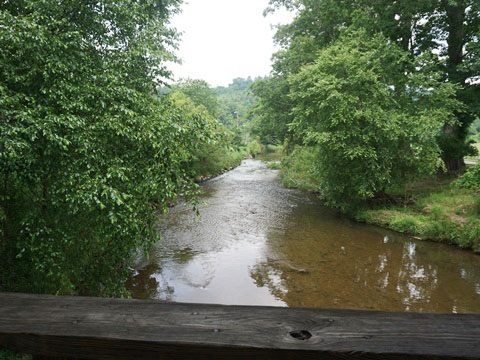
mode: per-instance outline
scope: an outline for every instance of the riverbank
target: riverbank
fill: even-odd
[[[219,175],[234,168],[240,164],[241,162],[248,154],[246,150],[241,148],[235,149],[217,148],[203,156],[198,156],[191,165],[191,172],[193,175],[194,181],[198,183]]]
[[[209,151],[197,156],[191,164],[191,170],[195,182],[197,183],[205,181],[220,175],[235,168],[240,165],[242,160],[250,157],[254,158],[257,157],[262,160],[267,161],[281,160],[281,146],[276,146],[270,145],[264,146],[257,141],[259,140],[254,140],[245,146],[239,146],[234,148],[230,147],[221,147],[213,145]]]
[[[464,249],[480,253],[480,194],[473,189],[468,189],[457,187],[455,178],[437,178],[426,181],[409,184],[406,192],[394,189],[388,190],[388,195],[395,200],[387,204],[363,204],[350,211],[347,215],[357,221],[384,227],[419,239],[445,243],[457,246]],[[321,194],[320,185],[310,171],[314,155],[310,152],[302,150],[297,152],[292,156],[284,157],[281,163],[271,163],[270,167],[280,169],[280,176],[283,185],[289,188],[296,188]]]
[[[402,205],[395,204],[357,209],[353,214],[355,220],[384,227],[422,239],[445,243],[458,246],[458,247],[480,253],[480,198],[478,193],[469,189],[462,189],[455,185],[455,179],[437,179],[409,185],[408,204]],[[398,198],[400,194],[391,194]]]

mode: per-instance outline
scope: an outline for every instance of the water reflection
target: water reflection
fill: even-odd
[[[314,209],[302,209],[298,206],[292,218],[296,219],[296,225],[291,223],[286,228],[284,234],[275,233],[268,237],[269,253],[276,255],[257,265],[252,272],[252,276],[259,285],[270,287],[272,295],[282,299],[289,306],[298,306],[332,308],[372,309],[398,311],[459,312],[480,312],[480,298],[476,289],[480,281],[480,265],[478,256],[437,244],[412,241],[396,234],[380,237],[369,227],[360,228],[355,224],[345,226],[334,234],[335,217],[322,215],[323,222],[316,224],[310,220],[321,215]]]
[[[155,298],[173,301],[236,304],[347,308],[404,311],[453,312],[480,312],[480,256],[439,244],[419,242],[385,230],[354,223],[321,206],[315,197],[301,192],[282,188],[278,181],[276,172],[268,169],[260,162],[249,160],[238,168],[204,185],[206,205],[201,206],[201,218],[195,218],[190,210],[179,205],[159,221],[159,230],[163,236],[149,265],[139,270],[130,280],[128,285],[136,298]]]
[[[129,278],[126,284],[127,288],[134,294],[136,299],[153,299],[158,298],[159,294],[159,284],[154,274],[161,274],[161,269],[159,265],[155,263],[150,263],[143,268],[139,270],[135,270],[133,275]]]

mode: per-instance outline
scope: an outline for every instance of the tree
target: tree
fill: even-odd
[[[211,116],[218,118],[220,110],[220,104],[216,94],[215,90],[211,88],[206,81],[198,79],[184,79],[174,86],[174,89],[177,89],[186,95],[192,100],[195,105],[203,105]]]
[[[289,133],[287,125],[293,120],[290,113],[292,102],[288,95],[290,88],[286,77],[276,76],[275,75],[268,78],[255,81],[251,86],[251,90],[258,100],[257,104],[252,107],[251,111],[252,121],[251,132],[254,137],[258,136],[263,144],[283,144],[287,139],[291,140],[291,133]]]
[[[183,162],[196,144],[209,140],[209,125],[207,119],[190,115],[166,99],[158,100],[152,96],[161,79],[169,76],[163,64],[174,57],[170,51],[176,40],[175,31],[168,28],[168,17],[175,12],[179,1],[136,0],[66,1],[5,1],[0,2],[0,158],[0,222],[0,288],[4,291],[26,291],[64,294],[125,295],[123,284],[129,272],[128,267],[139,251],[147,251],[156,239],[153,227],[156,212],[165,210],[167,201],[181,191],[191,190]]]
[[[226,87],[220,86],[215,89],[217,93],[218,98],[221,105],[221,109],[219,118],[222,123],[232,128],[241,127],[249,120],[249,110],[255,103],[255,96],[249,91],[250,86],[254,81],[250,77],[246,79],[240,78],[236,78]]]
[[[469,127],[480,114],[480,84],[473,82],[480,74],[480,68],[477,63],[480,55],[479,41],[480,15],[480,2],[472,0],[441,0],[439,6],[442,15],[433,14],[431,18],[432,25],[431,30],[439,34],[439,40],[446,42],[446,46],[442,46],[430,49],[440,49],[442,55],[446,56],[447,60],[444,69],[446,75],[445,80],[461,86],[457,96],[466,106],[466,110],[457,115],[458,123],[454,125],[445,124],[443,135],[440,139],[440,143],[443,148],[443,158],[449,170],[457,170],[464,165],[463,158],[466,155],[474,154],[474,150],[468,145],[467,139]]]
[[[467,143],[468,127],[480,113],[480,86],[477,80],[480,73],[478,60],[480,53],[478,30],[480,26],[480,3],[475,0],[429,0],[409,1],[372,0],[350,1],[315,0],[271,0],[268,12],[282,6],[297,12],[293,23],[279,27],[276,37],[277,42],[282,46],[282,50],[275,55],[274,76],[279,73],[287,76],[298,72],[304,65],[312,62],[316,52],[338,39],[344,29],[352,25],[364,29],[371,34],[382,33],[401,48],[409,53],[412,60],[418,56],[435,53],[440,55],[430,59],[429,66],[436,66],[443,74],[439,81],[457,84],[457,99],[466,105],[463,111],[457,114],[458,121],[454,124],[444,124],[443,135],[438,138],[442,151],[442,157],[448,169],[454,171],[463,165],[463,157],[473,150]]]
[[[302,136],[305,144],[317,146],[317,156],[314,170],[321,184],[321,190],[334,206],[345,208],[357,200],[365,200],[382,194],[387,187],[393,184],[401,184],[426,174],[430,174],[438,168],[439,149],[435,138],[444,123],[452,124],[455,120],[454,113],[458,105],[454,98],[455,92],[454,86],[437,81],[435,73],[414,71],[405,75],[404,68],[419,69],[423,68],[419,62],[414,63],[404,51],[381,35],[370,36],[364,31],[350,31],[319,52],[314,64],[302,67],[301,71],[290,78],[290,95],[294,103],[293,114],[295,119],[290,125],[291,129]]]
[[[233,141],[233,145],[242,145],[244,140],[245,130],[245,126],[248,120],[249,110],[255,101],[253,94],[250,93],[249,87],[254,81],[248,77],[248,79],[236,78],[226,87],[210,88],[207,82],[203,80],[193,79],[182,80],[170,89],[172,93],[181,93],[188,97],[196,106],[203,106],[206,111],[213,118],[219,121],[235,134]]]
[[[186,172],[193,178],[200,179],[218,174],[228,168],[240,163],[241,159],[245,154],[237,148],[238,142],[233,131],[219,121],[210,114],[206,106],[202,103],[196,104],[190,96],[181,91],[183,89],[175,86],[167,95],[170,100],[178,107],[188,114],[191,119],[197,117],[207,119],[209,126],[209,136],[204,139],[204,141],[197,143],[194,149],[189,148],[189,153],[185,154],[184,159],[184,167]],[[192,92],[195,99],[196,92]],[[199,97],[196,97],[198,103]],[[211,99],[207,96],[206,99]]]

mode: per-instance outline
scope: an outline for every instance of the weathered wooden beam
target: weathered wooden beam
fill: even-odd
[[[410,358],[431,359],[480,359],[480,314],[463,314],[393,313],[389,312],[290,308],[233,306],[191,304],[115,299],[75,297],[63,297],[2,293],[0,297],[0,346],[21,352],[44,356],[90,359],[320,359],[406,359]]]

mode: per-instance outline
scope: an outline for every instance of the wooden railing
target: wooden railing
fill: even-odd
[[[469,315],[414,313],[402,313],[367,311],[209,305],[114,299],[77,297],[63,297],[2,293],[0,297],[0,348],[31,354],[42,358],[51,357],[86,359],[311,359],[407,359],[411,358],[430,359],[480,359],[480,315]]]

